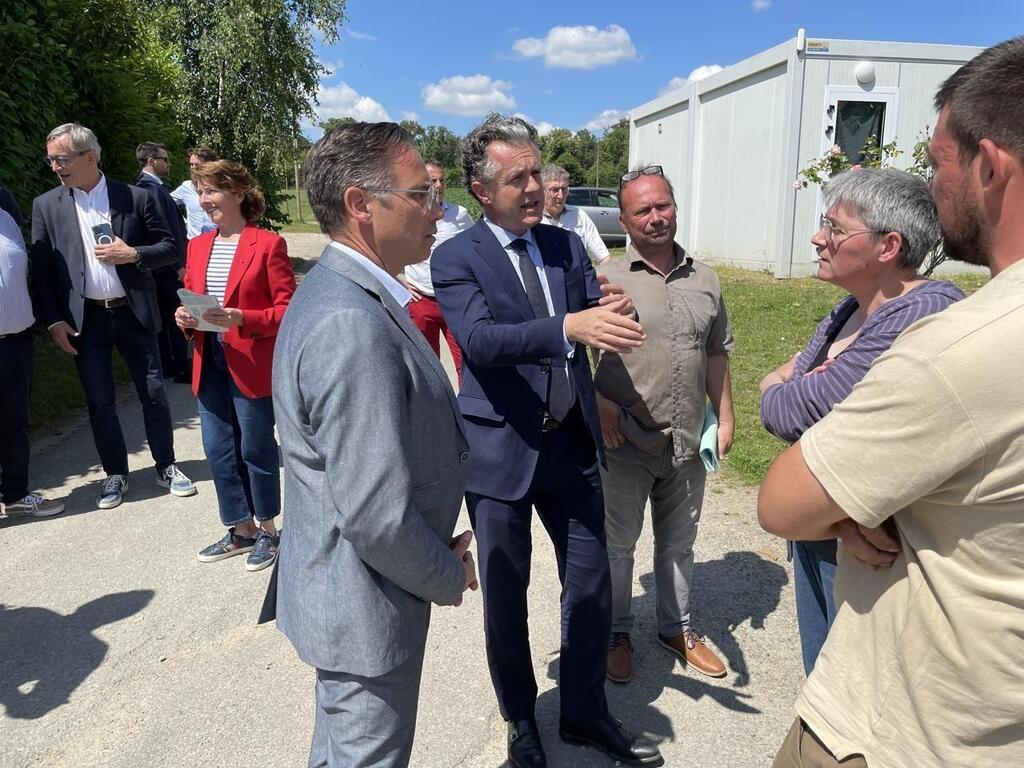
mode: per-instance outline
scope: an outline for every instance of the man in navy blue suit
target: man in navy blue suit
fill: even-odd
[[[663,765],[657,746],[628,732],[609,714],[604,692],[605,658],[610,629],[610,585],[598,460],[603,461],[603,447],[586,345],[623,354],[644,343],[630,298],[618,286],[600,285],[580,238],[571,232],[540,224],[544,201],[535,129],[521,119],[492,114],[462,141],[462,161],[466,182],[486,214],[477,224],[439,246],[432,256],[432,279],[441,309],[463,352],[463,380],[458,398],[471,450],[466,500],[478,545],[488,661],[502,716],[508,723],[508,756],[516,768],[544,768],[546,762],[534,716],[537,688],[529,645],[526,596],[531,560],[531,511],[535,507],[554,545],[562,590],[561,707],[560,734],[563,740],[594,746],[627,765]]]

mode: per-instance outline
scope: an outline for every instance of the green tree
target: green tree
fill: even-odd
[[[332,117],[317,124],[325,132],[329,131],[338,126],[351,123],[355,123],[357,121],[353,117],[347,116],[343,117]]]
[[[103,149],[102,162],[105,172],[113,178],[132,182],[138,172],[133,150],[141,141],[158,141],[180,156],[184,149],[184,135],[176,123],[176,104],[172,94],[180,72],[172,47],[158,37],[152,20],[164,14],[160,8],[146,8],[137,0],[8,0],[0,6],[0,46],[8,72],[0,86],[0,146],[0,180],[9,185],[26,212],[33,197],[56,184],[54,174],[40,161],[45,153],[45,135],[60,123],[78,121],[94,130]]]
[[[459,158],[460,138],[443,126],[430,125],[423,129],[422,136],[416,144],[424,160],[435,160],[441,163],[446,170],[446,179],[448,171],[459,170]]]
[[[312,35],[317,30],[326,42],[333,42],[344,16],[345,0],[147,0],[164,38],[175,43],[182,72],[175,92],[181,124],[189,139],[215,146],[223,156],[241,161],[257,176],[268,200],[268,223],[287,221],[287,215],[281,210],[283,179],[281,155],[294,145],[302,117],[312,117],[319,77],[324,71],[313,52]]]
[[[615,186],[619,177],[628,170],[629,124],[627,119],[623,119],[606,130],[599,141],[594,164],[588,170],[586,175],[588,183],[597,186]]]

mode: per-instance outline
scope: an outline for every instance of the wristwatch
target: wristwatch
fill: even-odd
[[[141,257],[137,249],[133,249],[133,264],[139,265],[141,261]]]

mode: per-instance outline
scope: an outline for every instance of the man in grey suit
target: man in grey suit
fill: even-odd
[[[465,588],[476,588],[475,566],[468,548],[471,532],[451,538],[460,509],[469,454],[457,403],[448,376],[407,313],[408,290],[393,277],[405,266],[427,259],[441,209],[423,162],[405,130],[393,123],[351,123],[331,130],[311,148],[306,163],[307,194],[318,222],[332,240],[294,295],[279,332],[274,358],[273,397],[284,462],[286,524],[279,553],[277,622],[304,661],[317,669],[317,709],[309,766],[408,766],[413,741],[418,693],[431,604],[458,605]]]

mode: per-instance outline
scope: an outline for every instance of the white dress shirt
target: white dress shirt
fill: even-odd
[[[542,223],[573,231],[580,237],[592,261],[596,264],[602,263],[609,258],[609,252],[601,238],[595,225],[586,212],[574,206],[565,205],[563,212],[556,220],[544,211]]]
[[[27,285],[27,252],[21,232],[14,220],[6,211],[0,209],[0,337],[24,331],[34,323],[31,301]]]
[[[186,222],[187,238],[191,239],[203,233],[217,228],[208,215],[201,207],[198,194],[194,185],[190,180],[185,180],[174,190],[170,193],[172,198],[177,202],[185,205],[187,216]]]
[[[102,223],[111,223],[109,201],[105,176],[101,174],[99,181],[93,189],[87,192],[78,188],[73,188],[73,193],[85,257],[85,297],[91,299],[111,299],[125,297],[125,292],[114,266],[101,263],[95,256],[95,237],[92,227]]]
[[[431,254],[439,245],[460,232],[472,226],[474,221],[465,208],[454,203],[444,202],[442,206],[443,218],[437,222],[434,242],[431,248]],[[432,298],[435,294],[433,287],[430,270],[430,256],[425,260],[416,264],[406,266],[404,272],[407,282],[419,292]]]
[[[400,306],[404,307],[412,300],[412,295],[404,285],[374,262],[362,254],[350,247],[336,241],[330,241],[329,246],[348,256],[367,271],[380,282]]]

